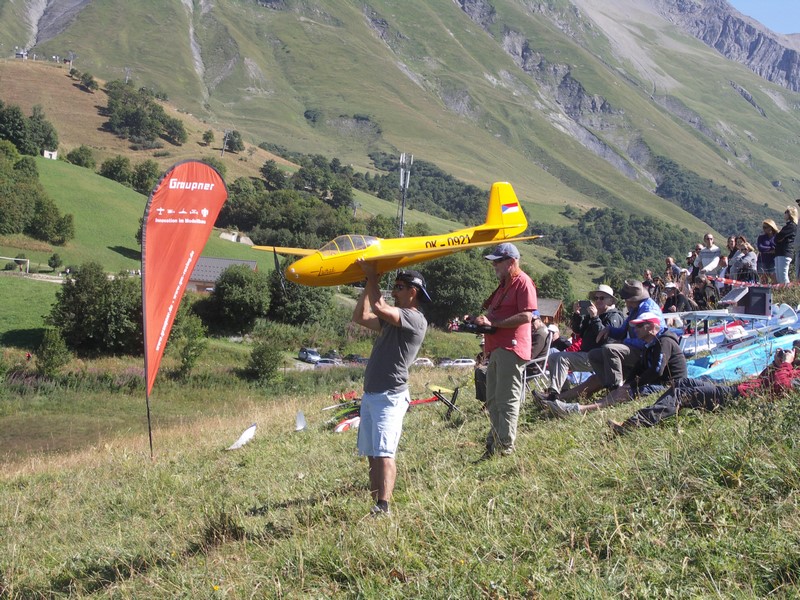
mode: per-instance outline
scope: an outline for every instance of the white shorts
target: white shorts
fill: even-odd
[[[404,416],[408,409],[410,402],[410,392],[406,390],[395,394],[387,393],[364,393],[361,400],[360,415],[361,419],[358,434],[357,448],[361,456],[394,458],[402,431]]]

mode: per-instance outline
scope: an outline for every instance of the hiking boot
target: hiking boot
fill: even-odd
[[[580,414],[580,405],[577,403],[567,403],[559,400],[547,401],[547,409],[552,415],[558,418],[565,418],[573,414]]]

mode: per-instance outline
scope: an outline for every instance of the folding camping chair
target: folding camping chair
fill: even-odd
[[[526,395],[532,393],[534,390],[542,392],[546,391],[549,381],[549,373],[547,370],[547,362],[550,354],[551,344],[553,337],[552,332],[548,332],[546,340],[545,353],[538,358],[533,359],[525,363],[525,370],[524,383]]]

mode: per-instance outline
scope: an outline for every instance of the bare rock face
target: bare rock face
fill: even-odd
[[[487,0],[457,0],[460,7],[474,22],[480,25],[483,29],[487,29],[494,21],[496,16],[494,6]]]
[[[783,36],[775,33],[735,11],[725,0],[654,0],[659,9],[666,18],[729,59],[743,64],[765,79],[796,92],[800,90],[800,58],[794,36]]]
[[[67,28],[67,27],[91,0],[49,0],[44,3],[44,9],[35,24],[36,30],[36,43],[41,43],[50,40]]]

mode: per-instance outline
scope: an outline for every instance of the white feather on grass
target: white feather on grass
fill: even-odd
[[[307,425],[305,417],[303,411],[299,410],[296,415],[295,426],[295,431],[301,431],[306,429]]]
[[[254,437],[258,424],[254,423],[244,431],[240,436],[227,450],[232,450],[239,449],[250,441]]]

